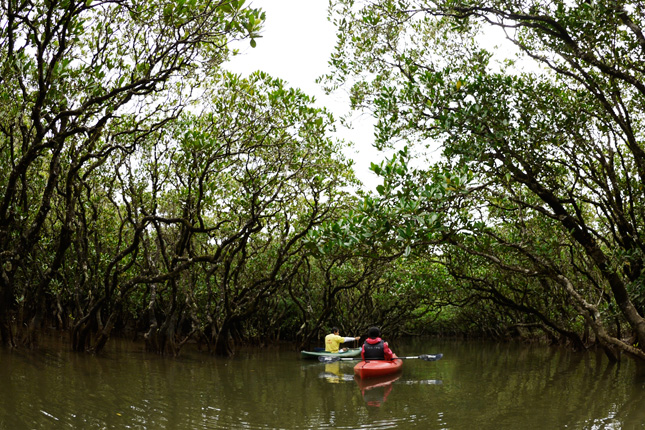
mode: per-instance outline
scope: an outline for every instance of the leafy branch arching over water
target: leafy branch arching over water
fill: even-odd
[[[283,324],[285,310],[292,307],[278,290],[286,290],[303,264],[302,239],[309,229],[344,208],[347,192],[338,191],[355,183],[349,164],[340,154],[340,144],[328,138],[333,118],[302,93],[260,72],[246,79],[222,72],[220,67],[230,54],[229,42],[248,37],[253,47],[266,15],[240,0],[135,2],[128,1],[93,1],[3,2],[0,20],[1,41],[0,190],[0,340],[7,346],[36,346],[41,327],[69,329],[72,348],[80,351],[101,352],[113,331],[144,334],[149,350],[174,354],[192,338],[223,354],[231,354],[231,340],[239,336],[248,341]],[[254,330],[242,327],[248,320],[264,322]],[[259,309],[270,312],[271,320],[262,320]]]
[[[337,49],[331,58],[332,74],[322,79],[329,89],[348,86],[353,108],[371,110],[377,119],[374,144],[395,154],[372,168],[383,180],[374,194],[352,192],[358,185],[342,152],[344,142],[330,138],[335,119],[305,94],[259,71],[246,78],[222,71],[235,39],[258,40],[266,14],[240,0],[83,1],[3,2],[0,23],[0,317],[0,339],[4,345],[36,347],[40,328],[68,330],[72,349],[99,353],[114,332],[145,338],[148,350],[176,355],[191,340],[221,355],[231,355],[237,341],[261,344],[284,339],[312,346],[333,324],[355,334],[376,323],[391,337],[404,334],[463,334],[481,336],[539,336],[580,349],[599,344],[614,361],[623,353],[645,359],[645,291],[643,287],[644,161],[643,153],[644,64],[643,7],[639,2],[484,2],[401,0],[333,0],[330,14],[339,31]],[[490,43],[491,28],[502,32],[521,57],[502,56]]]
[[[538,329],[555,339],[565,339],[582,348],[590,341],[589,328],[594,339],[613,360],[622,352],[645,360],[645,303],[643,299],[643,185],[645,160],[643,150],[644,74],[643,6],[637,2],[533,2],[489,1],[480,2],[403,0],[351,1],[333,1],[333,18],[338,28],[338,45],[331,61],[335,71],[324,79],[330,89],[350,84],[353,107],[371,109],[378,121],[376,143],[381,148],[402,143],[418,151],[441,147],[442,161],[419,168],[419,161],[401,157],[396,168],[381,169],[386,187],[380,189],[379,206],[388,207],[390,224],[397,225],[399,246],[446,268],[459,287],[451,292],[455,303],[477,303],[481,328],[504,326],[518,330]],[[499,28],[524,58],[495,60],[495,50],[488,47],[491,28]],[[437,200],[433,186],[451,191]],[[440,226],[420,221],[428,216],[442,221]],[[524,64],[535,64],[534,72],[520,69]]]

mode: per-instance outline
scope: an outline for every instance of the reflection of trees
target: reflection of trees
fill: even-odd
[[[453,410],[446,410],[447,421],[459,427],[461,414],[477,421],[481,428],[512,428],[524,422],[539,422],[542,428],[561,428],[564,424],[576,429],[606,418],[607,422],[624,424],[632,417],[621,417],[619,411],[623,408],[633,414],[638,408],[634,408],[634,401],[642,400],[645,395],[642,390],[631,378],[634,369],[610,364],[606,358],[599,354],[581,354],[559,349],[550,349],[546,352],[540,347],[517,348],[510,346],[494,346],[475,342],[467,347],[463,353],[467,360],[444,360],[442,364],[443,389],[447,396],[437,408],[450,404]],[[464,393],[472,393],[467,399],[459,399],[455,397]],[[453,389],[456,384],[459,388]]]
[[[332,384],[319,377],[325,365],[297,359],[293,351],[278,353],[265,350],[247,355],[241,351],[232,360],[204,359],[203,355],[187,353],[173,361],[152,355],[142,360],[140,352],[127,353],[130,342],[108,344],[108,354],[96,357],[68,352],[24,354],[3,350],[0,374],[6,381],[0,406],[0,417],[9,428],[45,428],[53,424],[41,410],[60,418],[59,424],[83,428],[127,423],[133,426],[188,428],[193,427],[240,428],[242,418],[248,427],[268,426],[275,428],[368,427],[374,417],[402,428],[476,428],[484,430],[506,428],[639,428],[642,421],[643,379],[631,362],[618,366],[606,366],[608,360],[599,354],[585,356],[560,350],[546,351],[540,347],[519,348],[512,345],[470,344],[447,342],[440,348],[447,356],[434,364],[408,360],[400,379],[394,382],[384,407],[388,416],[374,415],[374,409],[367,407],[359,385],[354,380],[341,384]],[[423,383],[428,377],[441,378],[442,384],[430,385]],[[352,370],[351,363],[343,363],[340,370],[348,375]],[[431,346],[424,344],[419,349],[428,350]],[[119,418],[115,412],[126,412]]]

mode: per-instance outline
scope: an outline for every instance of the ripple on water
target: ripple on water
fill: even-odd
[[[65,350],[41,353],[14,353],[0,349],[0,428],[9,430],[62,428],[77,429],[333,429],[451,429],[476,428],[481,430],[505,428],[539,429],[550,428],[641,428],[645,418],[645,390],[643,377],[628,360],[619,366],[608,366],[602,356],[579,354],[539,346],[528,347],[470,342],[436,342],[428,339],[427,343],[401,344],[397,350],[402,356],[442,351],[445,358],[434,363],[407,360],[400,378],[371,390],[353,380],[353,363],[349,362],[326,368],[324,364],[303,362],[295,351],[260,351],[227,360],[203,354],[190,354],[174,359],[123,349],[96,357],[72,353]]]

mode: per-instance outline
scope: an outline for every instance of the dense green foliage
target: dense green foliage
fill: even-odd
[[[580,349],[596,342],[615,360],[622,351],[644,360],[645,335],[643,269],[645,196],[644,191],[643,113],[645,96],[643,6],[640,2],[610,1],[551,2],[382,0],[369,1],[335,0],[333,17],[338,29],[338,45],[332,61],[336,71],[325,79],[331,90],[341,85],[351,85],[353,107],[370,109],[378,120],[376,142],[379,147],[406,147],[375,170],[384,176],[378,198],[367,198],[363,210],[346,229],[357,234],[373,234],[436,270],[449,273],[454,288],[439,290],[437,299],[453,304],[450,323],[472,321],[478,332],[508,333],[538,330],[556,341],[567,341]],[[495,50],[489,41],[496,28],[520,54],[515,58]],[[423,162],[417,155],[440,148],[441,158]],[[330,226],[324,234],[331,242],[346,239]]]
[[[355,184],[350,163],[341,156],[341,144],[328,138],[334,120],[328,112],[315,107],[308,96],[261,72],[246,78],[221,72],[220,66],[229,56],[229,42],[248,37],[254,47],[265,13],[244,5],[244,1],[91,1],[3,2],[0,31],[0,162],[3,174],[0,179],[0,338],[5,345],[35,346],[41,327],[69,330],[72,349],[100,352],[113,332],[143,333],[149,350],[177,354],[185,342],[195,339],[221,354],[232,354],[232,339],[280,338],[282,329],[293,339],[310,313],[298,314],[299,299],[314,279],[303,239],[311,228],[346,211],[351,198],[344,190]]]
[[[3,2],[0,25],[0,333],[4,345],[35,346],[41,328],[67,330],[74,350],[100,352],[114,331],[144,338],[149,350],[177,355],[186,342],[196,341],[218,354],[231,355],[236,341],[263,343],[283,338],[312,346],[333,324],[352,334],[378,323],[390,339],[403,334],[463,334],[494,337],[539,336],[580,349],[599,344],[613,360],[623,353],[645,360],[644,207],[645,158],[642,127],[645,95],[643,5],[638,2],[516,2],[512,1],[334,0],[329,11],[339,33],[330,75],[322,78],[330,91],[347,85],[353,108],[370,110],[377,120],[374,145],[393,150],[393,156],[371,167],[383,180],[373,193],[359,191],[342,143],[330,138],[335,119],[305,94],[260,71],[245,78],[222,70],[231,41],[246,38],[255,47],[266,15],[241,0],[79,1]],[[492,30],[502,31],[518,56],[490,45]]]

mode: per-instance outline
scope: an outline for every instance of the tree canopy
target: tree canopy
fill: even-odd
[[[338,28],[338,44],[331,61],[335,71],[325,78],[330,90],[349,84],[354,108],[371,110],[378,121],[374,144],[402,148],[399,154],[374,169],[384,177],[376,199],[366,200],[364,215],[373,219],[372,208],[382,217],[388,207],[387,221],[360,224],[373,234],[373,225],[388,225],[375,233],[396,240],[399,248],[417,253],[446,267],[464,289],[454,292],[454,299],[484,298],[503,312],[508,326],[538,327],[550,335],[584,345],[586,327],[592,330],[598,342],[614,360],[622,352],[644,359],[645,311],[643,300],[643,130],[643,6],[638,2],[495,1],[471,2],[464,1],[384,0],[366,1],[334,0],[332,16]],[[503,57],[489,44],[492,30],[499,30],[520,55]],[[440,148],[441,160],[420,161],[416,154]]]
[[[332,0],[329,14],[339,33],[330,73],[320,79],[329,91],[347,87],[353,109],[368,110],[376,119],[374,145],[394,154],[371,165],[383,182],[372,192],[361,190],[343,150],[346,142],[331,138],[336,119],[300,90],[260,71],[246,77],[226,72],[221,67],[233,53],[231,41],[247,39],[253,47],[260,36],[266,13],[241,0],[57,1],[3,2],[0,20],[0,304],[0,342],[12,346],[36,346],[41,328],[67,330],[74,350],[99,353],[114,332],[145,339],[147,350],[175,355],[190,341],[218,354],[232,355],[236,341],[260,343],[284,339],[311,346],[332,324],[354,333],[377,323],[391,337],[412,333],[490,336],[538,336],[582,350],[598,344],[613,361],[623,353],[645,360],[644,207],[644,6],[638,2],[590,1]],[[504,46],[493,46],[496,35],[504,35]]]

